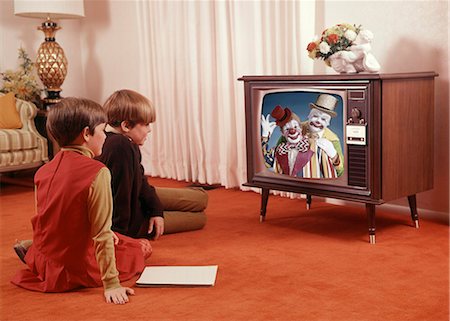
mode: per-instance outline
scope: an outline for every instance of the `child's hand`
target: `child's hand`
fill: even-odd
[[[130,295],[134,295],[134,290],[130,288],[126,287],[120,287],[113,289],[109,290],[105,290],[104,295],[107,303],[122,304],[129,302],[128,294]]]
[[[154,239],[155,240],[157,240],[164,232],[164,219],[161,217],[157,217],[159,216],[155,217],[151,217],[149,223],[149,228],[148,233],[151,234],[153,230],[155,230]]]
[[[113,232],[112,233],[112,237],[115,245],[119,244],[119,239],[117,235]]]

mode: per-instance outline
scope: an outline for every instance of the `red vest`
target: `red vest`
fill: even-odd
[[[99,171],[104,165],[100,162],[73,151],[62,151],[57,154],[53,160],[39,169],[35,176],[35,183],[37,187],[37,214],[32,218],[33,232],[33,243],[25,257],[30,270],[21,270],[12,281],[16,285],[32,290],[47,292],[61,292],[80,287],[94,287],[102,285],[99,268],[94,254],[88,215],[87,201],[89,190]],[[117,264],[121,280],[129,279],[137,273],[141,272],[144,266],[144,259],[138,243],[129,248],[123,269]],[[125,249],[116,247],[116,256],[119,261]],[[124,246],[123,240],[118,247]]]

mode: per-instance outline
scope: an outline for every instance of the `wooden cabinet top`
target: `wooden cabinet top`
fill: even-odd
[[[427,71],[425,72],[395,73],[367,73],[345,74],[321,75],[313,74],[315,75],[257,75],[243,76],[237,80],[248,81],[316,81],[339,80],[383,80],[396,79],[419,78],[433,78],[439,75],[433,71]]]

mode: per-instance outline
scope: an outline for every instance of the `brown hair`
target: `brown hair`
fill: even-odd
[[[109,126],[119,127],[122,121],[126,121],[132,127],[139,123],[147,124],[152,123],[156,120],[156,113],[152,102],[144,96],[134,91],[126,89],[115,91],[110,97],[109,97],[103,106],[107,113]]]
[[[95,127],[102,123],[106,123],[107,119],[106,115],[102,107],[97,103],[88,99],[68,97],[63,99],[58,103],[51,107],[47,117],[47,121],[46,125],[47,131],[56,141],[61,147],[69,145],[75,140],[85,127],[88,127],[91,135],[93,135]]]

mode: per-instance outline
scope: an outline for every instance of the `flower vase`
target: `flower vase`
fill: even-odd
[[[380,65],[376,59],[373,54],[356,46],[352,46],[349,50],[345,50],[339,51],[333,54],[327,58],[327,65],[331,66],[334,70],[340,73],[349,73],[370,72],[375,73],[380,71]]]
[[[340,73],[357,73],[365,70],[362,63],[352,52],[348,51],[340,51],[333,54],[327,58],[327,64],[337,72]]]

